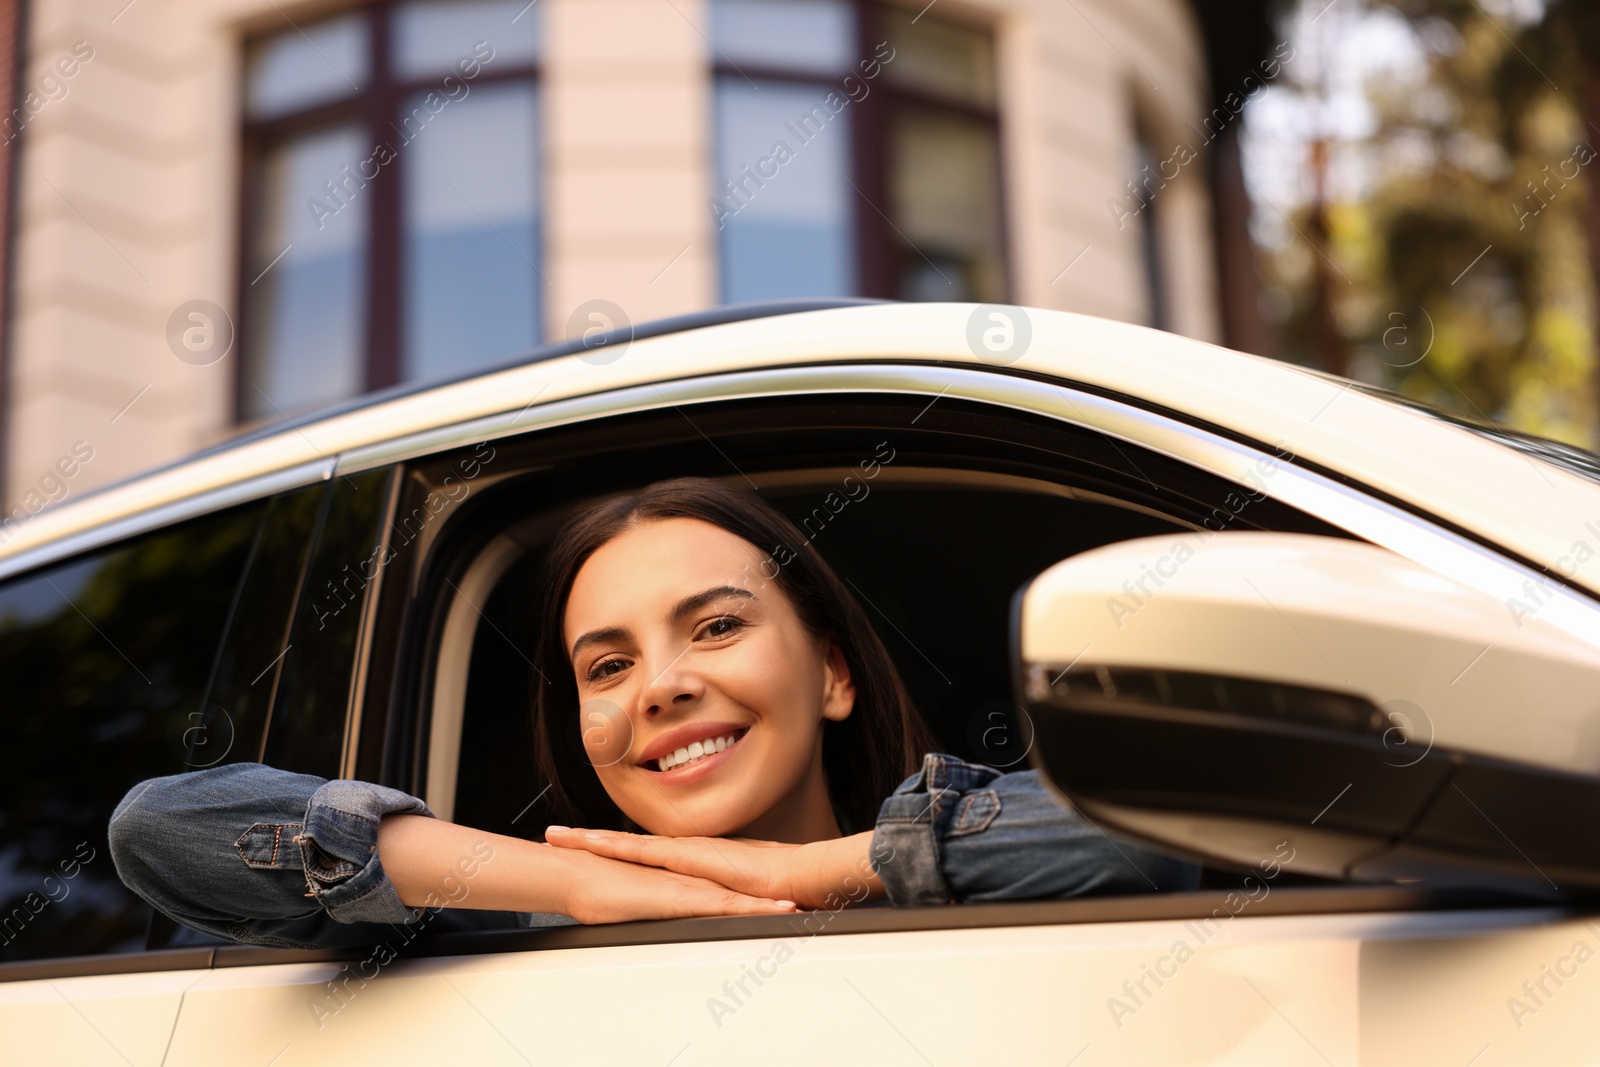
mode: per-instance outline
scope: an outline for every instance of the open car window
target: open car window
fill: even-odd
[[[399,781],[410,781],[437,813],[472,826],[537,839],[554,815],[539,799],[544,786],[534,768],[530,703],[533,639],[532,594],[547,541],[570,511],[601,495],[686,473],[750,483],[789,516],[852,589],[887,647],[942,751],[1004,771],[1029,770],[1026,731],[1018,726],[1008,659],[1008,608],[1014,592],[1041,569],[1088,549],[1132,538],[1225,529],[1275,529],[1343,536],[1331,527],[1263,495],[1247,496],[1228,482],[1090,430],[980,405],[878,398],[741,402],[696,408],[690,420],[675,410],[499,441],[470,494],[461,494],[406,573],[420,600],[412,619],[416,668],[410,724],[392,732],[384,751]],[[423,499],[459,469],[466,450],[415,464],[408,481],[413,500]],[[877,458],[875,474],[865,478],[861,462]]]

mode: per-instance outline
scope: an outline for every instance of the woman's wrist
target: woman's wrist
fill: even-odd
[[[873,832],[869,831],[818,843],[822,860],[817,866],[818,885],[812,887],[815,899],[827,901],[831,894],[848,902],[845,906],[860,906],[888,898],[887,890],[873,868],[871,860]]]

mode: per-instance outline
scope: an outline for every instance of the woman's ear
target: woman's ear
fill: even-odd
[[[830,638],[826,640],[824,666],[824,690],[823,717],[835,721],[843,721],[852,713],[856,697],[856,689],[846,657],[837,642]]]

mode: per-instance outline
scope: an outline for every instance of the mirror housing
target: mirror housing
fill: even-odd
[[[1064,560],[1035,577],[1013,599],[1012,641],[1017,693],[1032,725],[1031,763],[1060,795],[1090,818],[1161,849],[1244,870],[1259,865],[1289,843],[1297,872],[1336,878],[1484,886],[1551,896],[1600,889],[1600,650],[1531,614],[1371,544],[1322,536],[1239,531],[1144,538],[1111,544]]]

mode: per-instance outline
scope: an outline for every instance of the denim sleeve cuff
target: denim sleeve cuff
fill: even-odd
[[[990,768],[938,753],[927,753],[918,772],[901,783],[880,807],[873,835],[871,854],[874,869],[884,885],[890,902],[896,906],[948,904],[956,900],[942,868],[942,842],[955,830],[965,833],[984,827],[998,814],[998,804],[989,790],[963,798],[963,793],[985,785],[1000,773]]]
[[[425,909],[406,907],[383,869],[377,853],[377,833],[383,815],[395,813],[434,815],[421,801],[399,790],[359,781],[331,780],[320,787],[311,795],[302,832],[292,839],[300,848],[310,896],[335,920],[342,923],[375,922],[411,922],[421,917]]]

